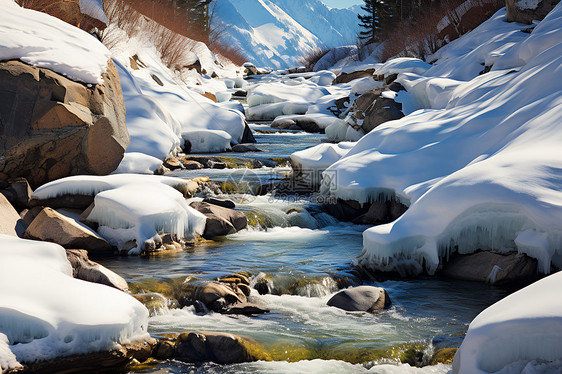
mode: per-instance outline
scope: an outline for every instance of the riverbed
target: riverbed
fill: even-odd
[[[193,365],[172,361],[159,362],[139,372],[186,373],[296,373],[300,372],[345,373],[377,372],[378,368],[403,372],[409,369],[403,362],[420,365],[427,365],[435,349],[459,346],[470,321],[485,308],[509,294],[510,290],[485,284],[430,278],[400,280],[364,277],[353,265],[354,258],[362,251],[362,232],[368,227],[340,222],[320,210],[314,198],[242,194],[218,196],[237,201],[237,208],[256,218],[252,226],[238,233],[177,252],[146,257],[121,257],[105,260],[103,264],[123,277],[137,289],[153,291],[153,284],[173,285],[194,279],[210,280],[240,272],[248,273],[253,284],[263,282],[268,284],[270,294],[261,295],[253,289],[250,301],[268,309],[269,313],[254,317],[221,315],[217,313],[198,314],[193,307],[152,310],[148,331],[155,337],[173,336],[187,330],[227,332],[251,337],[263,345],[274,361],[222,366],[214,364]],[[256,158],[261,160],[287,158],[294,152],[321,143],[323,136],[295,131],[277,132],[266,125],[252,125],[258,144],[266,152],[225,155],[232,157]],[[360,284],[373,285],[386,288],[392,301],[391,308],[377,314],[350,313],[325,305],[330,297],[341,288]],[[255,185],[282,178],[290,169],[287,165],[257,169],[236,169],[185,171],[174,173],[179,177],[193,177],[205,175],[216,181],[228,181],[243,175]],[[422,372],[448,372],[450,365],[425,366]]]

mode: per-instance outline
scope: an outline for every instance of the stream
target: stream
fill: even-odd
[[[427,364],[435,348],[459,346],[470,321],[483,309],[509,294],[511,290],[478,283],[431,278],[377,281],[360,279],[352,261],[362,251],[362,232],[368,227],[339,222],[319,209],[315,202],[308,198],[276,199],[270,195],[252,196],[238,194],[219,196],[237,201],[237,208],[256,218],[252,227],[219,240],[192,247],[180,252],[144,257],[120,257],[104,260],[102,264],[125,278],[135,290],[167,288],[193,278],[209,280],[239,272],[249,273],[252,283],[267,282],[271,294],[263,295],[252,289],[251,302],[270,309],[270,313],[254,317],[222,315],[217,313],[197,314],[193,307],[177,308],[160,308],[151,312],[149,331],[153,337],[163,337],[189,330],[228,332],[251,337],[263,345],[274,361],[220,366],[210,363],[195,365],[169,360],[135,371],[145,373],[346,373],[376,372],[378,365],[411,362],[413,356],[417,364]],[[258,147],[268,152],[234,154],[230,153],[221,156],[261,159],[288,158],[293,152],[319,144],[324,136],[291,131],[275,132],[266,125],[253,124]],[[350,313],[326,305],[327,301],[339,288],[361,284],[373,285],[386,288],[392,301],[390,308],[378,314]],[[213,181],[228,181],[236,173],[248,173],[246,179],[257,184],[281,178],[291,168],[286,166],[255,169],[237,169],[182,171],[172,174],[181,177],[209,176]],[[444,373],[451,369],[450,365],[425,366],[421,372]],[[405,366],[395,366],[397,372],[404,372]]]

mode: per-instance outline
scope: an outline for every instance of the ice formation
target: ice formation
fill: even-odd
[[[317,186],[320,184],[321,178],[321,173],[334,163],[346,155],[355,144],[354,142],[341,142],[337,144],[324,143],[292,154],[290,158],[294,169],[300,170],[301,174],[302,180],[310,185]]]
[[[103,8],[101,0],[80,0],[79,2],[80,10],[82,13],[87,15],[102,22],[107,24],[108,20]]]
[[[562,29],[560,21],[562,7],[560,3],[529,35],[521,32],[521,25],[506,22],[505,10],[501,10],[477,29],[447,46],[436,54],[442,58],[423,73],[400,74],[398,78],[410,90],[409,94],[425,107],[399,120],[385,123],[361,139],[347,155],[327,169],[324,175],[335,176],[323,180],[323,190],[340,198],[355,200],[364,203],[378,199],[398,199],[410,206],[407,212],[394,222],[369,229],[364,234],[364,250],[358,260],[360,264],[377,269],[416,273],[424,269],[432,274],[452,250],[469,254],[478,249],[502,252],[519,251],[539,260],[539,271],[549,273],[551,264],[562,266],[562,177],[562,139],[558,124],[562,121],[562,70]],[[492,59],[508,70],[495,70],[482,75],[473,67]],[[337,127],[328,131],[338,133],[344,130]]]
[[[8,60],[17,59],[31,65],[52,70],[74,80],[93,84],[102,83],[101,74],[106,71],[110,53],[104,45],[87,33],[67,23],[47,14],[27,9],[21,8],[12,0],[1,0],[0,5],[0,39],[2,43],[0,50],[0,60]]]
[[[539,372],[559,372],[562,358],[562,302],[559,291],[562,286],[562,271],[543,279],[509,296],[486,309],[475,318],[470,325],[466,336],[453,362],[453,373],[482,373],[499,372],[504,373],[517,372],[534,373],[533,367]],[[526,371],[520,370],[527,367]]]
[[[38,360],[48,360],[58,357],[99,351],[114,348],[119,344],[124,344],[147,339],[148,311],[143,305],[132,297],[113,288],[72,278],[72,269],[66,257],[65,249],[55,244],[25,240],[9,236],[0,235],[0,336],[0,364],[7,358],[11,361],[10,356],[5,354],[6,346],[1,338],[3,333],[9,339],[9,348],[20,362],[32,362]]]
[[[99,231],[102,236],[112,244],[122,249],[127,242],[134,241],[136,245],[127,252],[131,255],[137,255],[141,253],[144,244],[148,241],[160,242],[159,233],[169,233],[175,238],[191,238],[196,234],[202,234],[205,226],[206,217],[189,206],[182,194],[176,190],[164,184],[153,183],[141,185],[128,184],[121,187],[101,192],[95,196],[94,207],[87,219],[96,222],[100,225]]]

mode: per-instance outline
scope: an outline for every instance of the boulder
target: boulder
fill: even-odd
[[[263,151],[252,144],[239,144],[232,146],[231,151],[232,149],[232,152],[242,153],[249,152],[263,152]]]
[[[371,313],[387,308],[391,305],[391,301],[385,289],[371,286],[360,286],[343,290],[334,295],[327,303],[328,306],[331,306],[348,311],[368,312]]]
[[[243,294],[234,292],[234,290],[225,284],[213,283],[207,283],[196,288],[192,296],[192,302],[199,301],[205,304],[206,307],[216,312],[221,312],[226,309],[229,305],[246,302],[246,298]]]
[[[196,161],[192,160],[183,160],[182,162],[185,169],[188,170],[196,170],[204,168],[204,165]]]
[[[402,215],[408,208],[407,206],[395,200],[387,200],[385,201],[377,201],[373,202],[366,213],[353,220],[353,223],[363,225],[369,224],[370,225],[378,225],[392,222]]]
[[[5,197],[4,195],[0,194],[0,234],[15,236],[22,236],[27,226],[18,213],[15,209]]]
[[[154,356],[159,360],[164,360],[173,358],[175,351],[175,345],[176,345],[175,341],[171,341],[163,340],[158,343],[158,344],[155,350]]]
[[[261,345],[254,340],[244,336],[230,334],[217,332],[183,332],[177,339],[174,357],[177,360],[190,363],[203,362],[214,362],[220,364],[230,364],[270,359]]]
[[[180,169],[184,168],[184,166],[182,162],[176,158],[174,157],[170,157],[165,160],[163,164],[165,167],[171,170]]]
[[[203,202],[219,206],[230,209],[234,209],[237,205],[231,200],[223,200],[212,198],[204,198]]]
[[[29,202],[31,198],[33,192],[29,184],[25,178],[15,178],[8,181],[8,186],[0,190],[0,193],[4,195],[17,210],[20,211],[25,209],[29,207]]]
[[[26,228],[30,225],[40,212],[42,211],[43,207],[36,206],[38,207],[33,207],[29,209],[26,209],[21,212],[20,211],[20,216],[25,223],[26,224]]]
[[[23,362],[27,372],[38,373],[92,373],[94,367],[96,372],[112,373],[125,372],[129,365],[135,361],[143,362],[150,358],[157,343],[155,339],[151,338],[145,341],[139,341],[126,344],[120,344],[110,349],[103,351],[84,354],[78,354],[60,357],[46,361]]]
[[[82,225],[50,208],[44,208],[32,222],[24,233],[22,237],[29,239],[53,242],[58,244],[68,249],[83,249],[87,250],[90,256],[101,256],[113,254],[113,249],[106,241],[86,226]]]
[[[531,2],[520,0],[506,0],[507,18],[508,22],[517,22],[527,24],[532,24],[534,20],[540,21],[558,4],[559,0],[540,0]]]
[[[501,254],[488,251],[483,251],[466,255],[457,255],[448,262],[444,264],[440,274],[446,277],[457,279],[484,282],[495,284],[529,280],[533,278],[537,275],[537,260],[522,254],[515,253]]]
[[[207,217],[203,238],[209,238],[231,234],[241,230],[247,227],[247,219],[244,213],[205,202],[193,202],[190,206],[202,213]]]
[[[344,83],[348,83],[359,78],[372,77],[375,71],[375,69],[366,69],[368,70],[363,70],[357,71],[350,73],[342,73],[336,77],[336,79],[332,82],[332,86],[333,85]]]
[[[256,315],[260,314],[269,313],[270,311],[269,309],[261,307],[255,304],[247,303],[237,303],[225,309],[222,313],[225,314],[248,315]]]
[[[128,291],[128,284],[121,276],[88,258],[88,252],[85,250],[66,250],[67,257],[73,269],[73,277],[79,279],[89,282],[103,284],[123,291]]]
[[[44,199],[38,199],[34,197],[29,201],[30,207],[49,207],[55,209],[73,209],[84,210],[91,206],[94,202],[95,197],[93,194],[89,195],[75,194],[65,194],[54,198]]]
[[[18,61],[0,62],[0,141],[0,152],[3,156],[0,160],[1,179],[23,177],[27,179],[32,188],[69,175],[87,174],[102,175],[108,174],[117,168],[129,143],[129,137],[125,121],[125,108],[118,74],[113,62],[109,61],[107,70],[103,75],[103,84],[87,85],[73,81],[48,69],[34,67]]]
[[[362,121],[361,128],[367,134],[382,123],[404,117],[402,110],[402,104],[396,102],[392,99],[386,98],[381,94],[389,89],[385,87],[369,91],[356,99],[351,110],[351,119],[358,123]]]

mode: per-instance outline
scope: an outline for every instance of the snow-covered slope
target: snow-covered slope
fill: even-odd
[[[317,48],[333,47],[355,43],[358,28],[356,13],[346,9],[331,9],[327,7],[319,0],[216,0],[214,25],[220,30],[224,30],[220,37],[224,43],[237,49],[251,61],[259,66],[275,68],[285,68],[297,65],[299,59]]]
[[[324,191],[340,198],[364,202],[397,197],[410,206],[407,212],[394,222],[369,229],[364,234],[364,250],[358,261],[363,265],[377,269],[416,273],[422,271],[424,263],[428,272],[432,273],[451,252],[468,253],[481,249],[502,252],[517,251],[538,259],[540,272],[548,273],[552,264],[562,266],[562,132],[559,126],[562,120],[562,4],[559,4],[529,35],[519,31],[526,26],[507,22],[504,9],[477,29],[445,47],[439,54],[441,58],[434,66],[424,72],[402,74],[397,78],[409,91],[397,94],[416,102],[421,109],[399,120],[383,124],[361,139],[347,155],[327,169],[323,183]],[[476,67],[491,62],[495,63],[491,72],[479,76]]]
[[[559,290],[562,286],[562,271],[537,282],[505,298],[483,311],[471,322],[466,336],[453,361],[453,373],[559,373],[562,366],[562,300]]]

